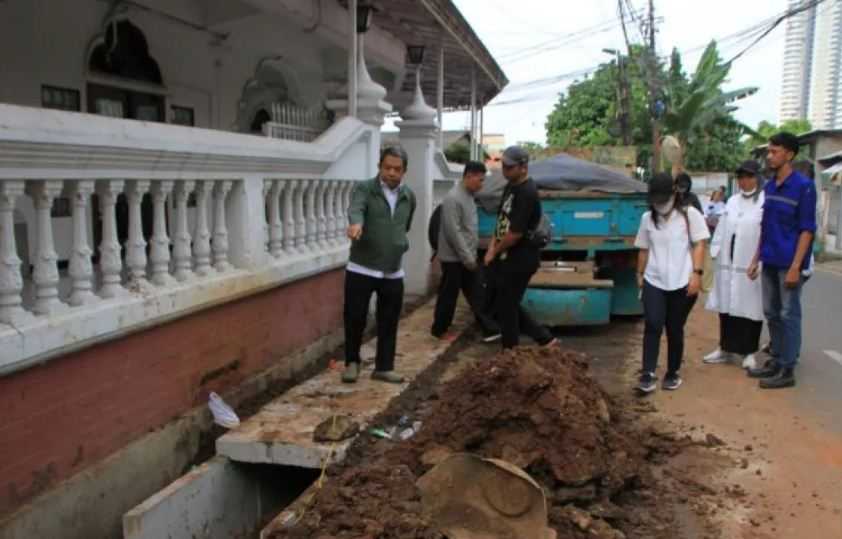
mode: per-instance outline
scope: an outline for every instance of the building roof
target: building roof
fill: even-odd
[[[444,48],[444,68],[445,72],[444,107],[449,110],[466,109],[471,107],[471,71],[475,70],[477,86],[477,102],[480,107],[492,100],[509,82],[499,65],[451,0],[369,0],[378,10],[375,21],[378,27],[391,33],[409,45],[425,45],[425,53],[422,68],[422,89],[430,104],[434,106],[437,93],[437,83],[440,47]],[[411,95],[415,87],[415,76],[406,76],[401,91]]]
[[[833,137],[842,137],[842,129],[818,129],[799,134],[797,136],[799,144],[806,144],[820,137],[826,136]],[[766,150],[768,143],[766,143],[755,147],[752,152],[755,154]]]
[[[839,152],[832,153],[828,155],[818,158],[818,161],[824,166],[831,166],[837,163],[842,162],[842,151],[837,151]]]

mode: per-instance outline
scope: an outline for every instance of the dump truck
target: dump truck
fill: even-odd
[[[564,154],[530,164],[530,175],[537,183],[543,212],[547,215],[552,225],[552,239],[543,250],[541,266],[531,280],[523,301],[524,308],[539,322],[549,326],[574,326],[607,324],[615,315],[641,315],[642,309],[636,278],[637,251],[634,242],[642,214],[647,210],[646,184],[604,167]],[[501,196],[506,180],[499,171],[491,176],[478,196],[479,230],[481,240],[486,244],[493,232]]]

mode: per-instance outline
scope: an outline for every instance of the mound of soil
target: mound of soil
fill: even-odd
[[[451,452],[469,452],[483,457],[503,459],[521,467],[541,484],[547,496],[551,527],[557,531],[559,539],[605,539],[669,537],[670,516],[660,508],[659,495],[648,487],[654,483],[649,470],[652,460],[675,446],[638,425],[636,417],[615,404],[589,376],[587,357],[574,352],[524,348],[501,354],[464,370],[455,378],[437,387],[432,380],[418,380],[435,386],[411,388],[403,397],[416,399],[411,406],[414,417],[424,420],[420,432],[406,441],[377,440],[368,436],[359,437],[346,462],[330,469],[328,481],[294,525],[272,536],[278,538],[438,539],[443,537],[421,514],[420,496],[414,482]],[[410,406],[407,402],[395,409],[405,413]]]

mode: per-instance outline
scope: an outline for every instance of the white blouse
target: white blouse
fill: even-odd
[[[686,216],[678,210],[673,210],[666,219],[659,216],[657,228],[649,212],[644,213],[635,242],[635,247],[648,250],[648,261],[643,278],[654,287],[667,291],[677,290],[688,286],[693,267],[691,252],[693,244],[709,238],[710,234],[703,215],[690,205],[686,210]]]

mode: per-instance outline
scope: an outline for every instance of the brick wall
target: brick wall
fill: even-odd
[[[280,357],[302,347],[341,326],[343,271],[333,271],[183,318],[170,323],[68,355],[0,379],[0,515],[6,514],[60,481],[78,473],[141,436],[207,400],[208,393],[234,387],[245,378],[269,367]]]

